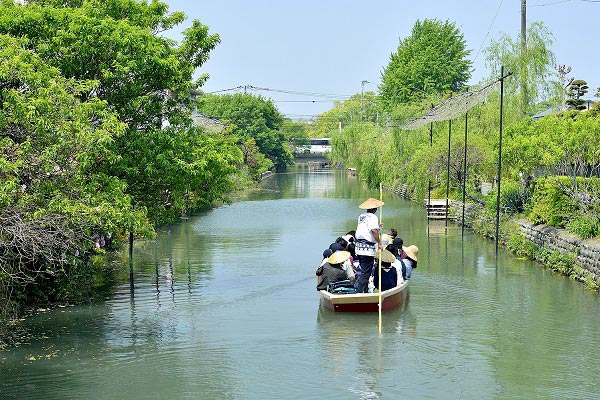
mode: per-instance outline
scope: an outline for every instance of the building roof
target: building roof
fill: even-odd
[[[226,126],[219,120],[193,110],[192,114],[192,118],[195,126],[201,127],[206,129],[207,131],[217,133],[222,131]]]

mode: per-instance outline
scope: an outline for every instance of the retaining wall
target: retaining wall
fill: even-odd
[[[523,219],[518,221],[521,233],[539,248],[545,248],[551,251],[567,252],[572,253],[577,255],[577,264],[581,267],[593,273],[596,278],[600,278],[600,240],[596,239],[582,239],[564,230],[541,224],[537,225]]]
[[[517,221],[521,232],[527,240],[533,243],[539,248],[543,248],[553,251],[565,252],[572,253],[577,255],[577,265],[589,271],[593,274],[595,279],[600,279],[600,239],[582,239],[574,235],[563,229],[556,228],[542,224],[535,225],[528,220],[522,219]],[[462,221],[462,202],[454,200],[449,200],[449,217],[456,223],[460,224]],[[479,207],[471,203],[467,203],[465,207],[465,225],[469,226],[469,221],[474,212],[475,214]],[[397,185],[397,188],[388,188],[405,198],[410,200],[409,191],[405,185]]]

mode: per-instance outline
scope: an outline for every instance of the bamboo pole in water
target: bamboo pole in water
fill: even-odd
[[[380,336],[382,333],[382,294],[381,277],[382,273],[381,268],[381,261],[382,255],[381,257],[381,253],[378,258],[378,294],[379,292],[378,299],[378,310],[379,320],[378,329]],[[380,208],[380,212],[379,219],[380,227],[383,222],[382,214],[383,204]],[[381,232],[380,230],[378,245],[376,250],[379,250],[379,245],[381,242]],[[382,185],[380,182],[380,201],[382,201]]]

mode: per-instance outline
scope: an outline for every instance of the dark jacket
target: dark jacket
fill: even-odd
[[[341,264],[329,264],[328,262],[317,268],[316,275],[322,277],[321,283],[317,286],[317,290],[327,290],[328,285],[332,283],[348,279],[346,272],[342,269]]]
[[[388,269],[382,267],[382,272],[381,281],[382,291],[390,289],[397,286],[397,272],[396,268],[392,267]],[[374,283],[375,287],[378,287],[379,280],[378,276],[378,272],[379,268],[376,266],[374,269]]]

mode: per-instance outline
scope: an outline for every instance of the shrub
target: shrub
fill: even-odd
[[[585,216],[580,216],[571,220],[567,225],[568,231],[581,237],[585,239],[590,238],[596,236],[600,234],[600,228],[597,217]]]
[[[531,199],[528,217],[531,221],[537,224],[542,223],[559,228],[563,228],[566,222],[577,208],[577,203],[565,192],[564,188],[569,184],[568,180],[560,180],[561,177],[547,177],[549,178],[538,179],[533,195]]]
[[[516,214],[524,212],[525,208],[531,197],[530,191],[526,189],[514,182],[509,182],[501,187],[501,193],[500,198],[501,210],[509,214]]]
[[[533,259],[535,256],[537,248],[535,244],[526,239],[522,234],[518,233],[513,233],[509,235],[506,245],[509,250],[517,255],[521,257],[527,257]]]

